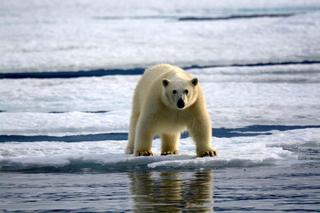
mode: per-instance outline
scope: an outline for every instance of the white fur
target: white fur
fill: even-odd
[[[139,81],[134,93],[132,113],[130,122],[129,141],[127,146],[126,153],[138,155],[152,155],[151,146],[152,148],[152,140],[155,135],[159,135],[162,141],[161,154],[176,154],[178,150],[180,134],[183,130],[188,130],[196,145],[196,151],[198,156],[215,155],[215,151],[212,147],[211,142],[211,127],[210,118],[207,110],[203,92],[199,84],[194,85],[192,81],[195,77],[176,66],[165,64],[158,64],[147,69]],[[176,106],[179,99],[183,100],[184,103],[183,108]]]

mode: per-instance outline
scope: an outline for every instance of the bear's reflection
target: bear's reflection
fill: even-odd
[[[138,172],[130,173],[129,176],[131,183],[131,195],[133,199],[135,212],[181,212],[185,211],[206,212],[213,212],[213,179],[212,171],[200,171],[195,173],[185,172]]]

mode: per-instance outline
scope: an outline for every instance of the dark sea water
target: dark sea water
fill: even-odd
[[[0,210],[4,212],[187,212],[191,211],[198,212],[319,212],[320,202],[320,171],[319,160],[306,163],[299,161],[295,164],[290,166],[269,166],[257,168],[210,170],[180,171],[143,171],[111,173],[0,173]]]
[[[0,211],[7,212],[319,212],[320,206],[320,163],[319,146],[310,146],[290,147],[285,148],[298,153],[298,160],[271,166],[265,166],[237,168],[211,169],[149,169],[142,168],[131,171],[115,172],[103,172],[99,170],[89,172],[84,169],[80,172],[58,172],[54,173],[40,172],[0,172]]]

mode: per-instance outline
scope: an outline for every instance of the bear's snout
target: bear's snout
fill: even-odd
[[[180,109],[184,108],[185,107],[185,103],[184,103],[183,99],[180,98],[177,103],[177,107]]]

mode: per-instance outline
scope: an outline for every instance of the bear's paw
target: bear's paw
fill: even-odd
[[[138,151],[134,154],[137,156],[153,156],[153,155],[152,151]]]
[[[162,155],[174,155],[178,154],[178,153],[177,149],[176,151],[165,151],[160,154]]]
[[[198,156],[201,157],[212,157],[217,156],[217,152],[215,150],[211,149],[211,150],[204,151],[199,154]]]

